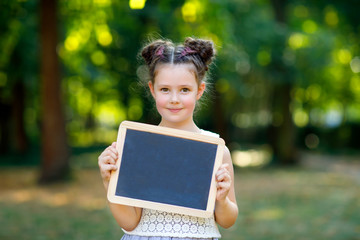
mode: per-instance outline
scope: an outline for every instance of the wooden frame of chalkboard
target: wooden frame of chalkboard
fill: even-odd
[[[223,153],[225,145],[224,141],[220,138],[198,133],[128,121],[123,121],[119,128],[116,148],[118,152],[117,170],[112,172],[108,189],[108,200],[113,203],[189,215],[206,218],[211,216],[214,211],[216,195],[216,188],[215,173],[222,163]]]

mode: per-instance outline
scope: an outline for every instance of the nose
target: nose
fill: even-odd
[[[175,92],[174,91],[171,95],[170,101],[172,104],[177,103],[179,102],[179,98],[177,93]]]

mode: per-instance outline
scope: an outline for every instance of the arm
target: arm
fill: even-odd
[[[217,187],[217,191],[215,209],[215,220],[220,226],[224,228],[228,228],[232,226],[235,222],[237,218],[238,214],[238,209],[236,201],[234,186],[234,172],[230,153],[227,147],[225,147],[223,159],[223,163],[219,169],[216,174]]]
[[[112,213],[119,226],[127,231],[131,231],[136,228],[140,220],[141,216],[142,209],[140,208],[123,205],[118,204],[114,204],[109,202],[109,206]],[[117,169],[116,162],[118,158],[118,154],[116,148],[116,143],[114,142],[111,146],[107,147],[100,155],[98,159],[98,163],[100,170],[101,175],[106,192],[107,192],[110,178],[111,174],[111,171],[115,171]]]

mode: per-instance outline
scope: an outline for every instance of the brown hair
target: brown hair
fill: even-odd
[[[188,37],[185,40],[184,44],[176,45],[168,40],[156,40],[150,43],[143,48],[141,52],[141,55],[145,61],[147,68],[148,81],[154,82],[155,77],[156,73],[156,67],[160,64],[191,64],[195,67],[194,71],[197,81],[198,85],[205,80],[206,73],[215,55],[215,50],[214,45],[212,41],[200,39],[196,39]]]

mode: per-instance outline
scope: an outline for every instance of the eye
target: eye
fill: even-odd
[[[186,93],[190,92],[190,89],[188,88],[183,88],[182,87],[181,92]]]
[[[161,88],[160,91],[165,93],[169,92],[169,89],[167,88]]]

